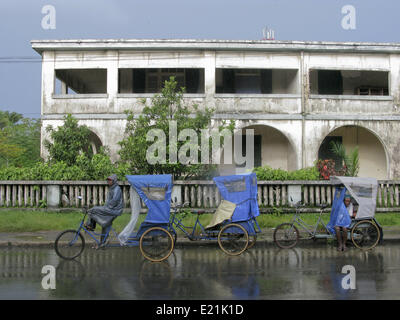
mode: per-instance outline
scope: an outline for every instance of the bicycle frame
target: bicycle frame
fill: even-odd
[[[212,231],[206,230],[199,220],[200,215],[198,213],[194,226],[185,226],[182,222],[184,217],[180,218],[175,217],[179,213],[183,206],[179,206],[174,208],[174,212],[171,219],[170,224],[170,228],[176,233],[174,226],[179,229],[191,240],[213,240],[217,239],[216,231]],[[254,218],[247,221],[243,221],[249,224],[253,221],[255,233],[249,233],[249,235],[254,235],[261,232],[261,229],[256,219]],[[200,235],[195,236],[196,229],[198,225],[200,229]],[[192,228],[191,232],[186,231],[186,229],[189,229]]]
[[[115,237],[117,237],[118,236],[115,230],[112,226],[107,228],[107,232],[105,234],[101,233],[96,233],[95,231],[91,231],[86,228],[84,224],[85,219],[87,215],[87,214],[86,210],[85,213],[75,234],[79,234],[82,229],[86,234],[87,234],[94,240],[97,245],[100,245],[105,244],[111,232],[113,232]],[[98,239],[97,237],[101,237],[100,238],[100,240],[103,235],[104,236],[103,241],[99,240]],[[110,247],[113,246],[109,244],[106,246]],[[73,241],[77,240],[75,238]]]
[[[174,226],[179,229],[191,240],[213,240],[217,238],[211,236],[209,231],[206,231],[204,227],[199,220],[199,215],[198,215],[195,223],[194,226],[185,226],[182,222],[182,221],[184,217],[180,218],[176,217],[177,213],[179,213],[182,208],[182,206],[178,207],[175,207],[169,227],[176,233]],[[201,227],[201,231],[200,236],[195,236],[195,234],[197,226]],[[185,229],[190,229],[191,227],[192,229],[191,233],[190,233]]]
[[[327,229],[327,228],[325,223],[323,222],[322,218],[322,214],[323,212],[321,208],[320,213],[317,222],[313,225],[311,225],[307,223],[302,219],[300,215],[299,208],[296,208],[296,211],[294,216],[290,222],[292,225],[296,224],[300,227],[308,234],[310,238],[330,238],[335,236]],[[327,233],[328,234],[317,234],[318,227],[321,223],[322,225]]]

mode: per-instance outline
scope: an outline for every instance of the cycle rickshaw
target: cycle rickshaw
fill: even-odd
[[[175,206],[174,214],[170,216],[172,185],[172,176],[168,174],[162,175],[126,175],[127,179],[131,186],[130,193],[132,213],[130,222],[118,236],[115,231],[110,225],[104,235],[87,230],[84,224],[88,208],[84,208],[84,215],[77,230],[65,230],[56,238],[55,245],[56,254],[65,259],[74,259],[82,253],[85,247],[85,240],[80,231],[88,235],[99,245],[110,247],[115,246],[139,246],[142,255],[147,259],[154,262],[159,262],[168,258],[173,251],[178,236],[174,227],[181,229],[190,240],[217,240],[220,247],[224,252],[230,255],[239,255],[255,243],[257,234],[261,230],[257,223],[256,218],[259,214],[257,199],[257,176],[253,173],[241,175],[214,177],[214,179],[223,199],[209,225],[204,228],[199,221],[199,216],[205,211],[199,211],[196,222],[191,233],[186,231],[181,219],[177,215],[184,205]],[[136,233],[134,231],[141,208],[141,199],[148,208],[147,215]],[[120,242],[116,244],[108,243],[109,238],[112,233]],[[197,225],[203,232],[199,235],[195,235]],[[96,238],[100,236],[104,237],[102,243]]]
[[[178,217],[178,211],[176,208],[170,224],[176,235],[175,228],[180,229],[189,240],[217,240],[222,251],[229,255],[239,255],[255,244],[257,235],[261,230],[255,218],[259,215],[259,210],[257,198],[257,179],[255,173],[246,174],[214,177],[213,179],[221,195],[222,200],[211,220],[209,224],[205,227],[199,221],[200,215],[204,213],[203,209],[198,211],[196,221],[193,226],[186,226],[182,223],[183,217]],[[196,234],[197,227],[200,227],[200,232]],[[180,210],[183,206],[177,206]],[[191,232],[187,231],[191,229]]]
[[[348,237],[357,248],[364,250],[368,250],[374,248],[383,238],[383,232],[381,227],[375,218],[376,201],[378,186],[376,178],[364,178],[335,176],[330,178],[331,183],[336,187],[332,204],[330,221],[334,221],[336,215],[338,214],[339,208],[342,205],[346,192],[351,196],[358,206],[357,212],[348,229]],[[281,248],[293,248],[298,242],[300,238],[300,234],[296,225],[305,231],[308,239],[335,239],[335,232],[331,223],[324,224],[322,220],[322,213],[324,208],[329,206],[325,204],[321,205],[320,215],[316,225],[310,225],[300,218],[299,210],[303,205],[300,203],[296,203],[296,212],[291,222],[281,224],[275,229],[273,237],[276,244]],[[324,230],[323,232],[317,231],[321,223]]]
[[[131,186],[130,193],[132,213],[130,221],[121,233],[118,235],[110,225],[106,230],[106,234],[101,234],[87,230],[84,224],[88,207],[83,208],[84,215],[77,230],[67,230],[62,232],[55,240],[55,248],[56,252],[60,257],[70,260],[76,258],[82,253],[85,247],[85,239],[80,232],[84,232],[94,240],[96,244],[104,247],[127,246],[139,246],[141,252],[144,257],[151,261],[158,262],[167,259],[172,252],[174,247],[174,237],[170,232],[170,206],[172,187],[172,175],[127,175],[127,179]],[[136,233],[133,232],[137,222],[141,207],[141,200],[144,202],[148,209],[147,215]],[[109,237],[113,234],[119,241],[119,243],[109,243]],[[103,236],[102,242],[96,238]]]

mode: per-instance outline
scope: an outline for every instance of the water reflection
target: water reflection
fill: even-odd
[[[217,247],[211,246],[177,248],[166,262],[153,263],[143,259],[137,248],[125,248],[109,249],[102,251],[86,250],[79,260],[67,261],[58,258],[52,249],[1,249],[0,254],[0,299],[197,299],[399,299],[398,288],[400,277],[400,249],[394,245],[379,246],[374,251],[364,252],[357,249],[352,249],[345,253],[338,253],[332,245],[285,250],[259,245],[238,257],[230,257],[221,252]],[[52,265],[56,267],[56,290],[41,289],[41,268],[45,265]],[[344,276],[341,272],[344,265],[353,265],[356,271],[356,290],[344,290],[341,284]]]

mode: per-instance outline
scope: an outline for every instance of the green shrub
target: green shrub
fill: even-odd
[[[253,170],[256,174],[258,180],[275,181],[298,180],[319,180],[319,173],[316,167],[311,167],[297,170],[293,171],[288,171],[281,169],[274,169],[268,166],[264,166],[262,167],[258,167]]]

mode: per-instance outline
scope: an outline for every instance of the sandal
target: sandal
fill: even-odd
[[[94,228],[88,225],[84,225],[85,228],[89,231],[94,231]]]

